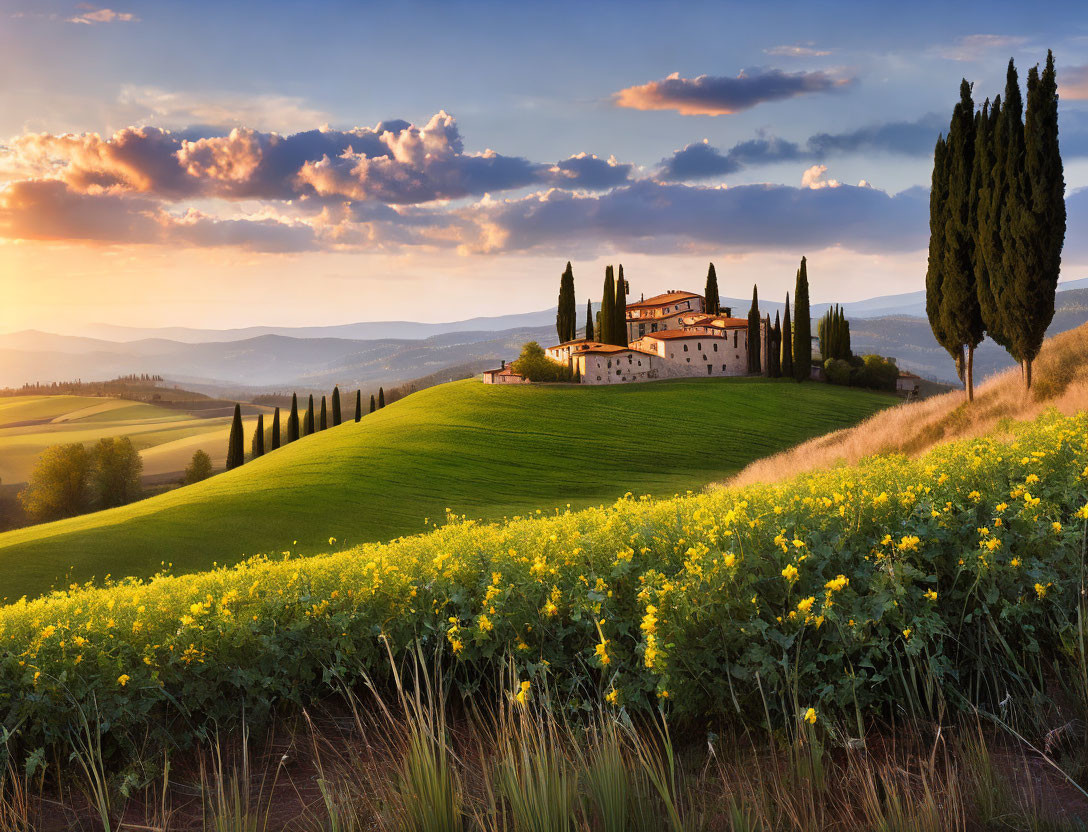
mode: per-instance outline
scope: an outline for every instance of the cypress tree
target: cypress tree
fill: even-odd
[[[281,443],[281,438],[280,409],[276,406],[273,417],[270,440],[270,450],[275,450],[279,448]]]
[[[576,327],[576,314],[574,281],[571,263],[568,261],[561,277],[557,309],[556,325],[558,338],[560,343],[574,340]]]
[[[944,183],[946,204],[943,211],[944,229],[942,248],[940,310],[941,328],[955,355],[962,355],[965,348],[964,373],[968,400],[973,400],[973,357],[975,349],[984,337],[984,330],[975,281],[975,252],[976,232],[972,224],[977,214],[977,192],[972,189],[975,171],[976,119],[970,85],[964,78],[960,88],[960,100],[955,107],[945,147]]]
[[[792,365],[794,378],[799,381],[807,380],[810,376],[811,368],[811,327],[808,280],[807,275],[807,260],[803,256],[797,273],[794,297],[793,346]]]
[[[1055,294],[1066,227],[1065,187],[1063,166],[1058,141],[1058,97],[1053,55],[1050,50],[1042,75],[1035,66],[1028,72],[1024,154],[1025,188],[1020,219],[1025,258],[1019,265],[1010,301],[1019,311],[1011,330],[1015,358],[1023,363],[1026,387],[1031,388],[1032,363],[1037,356],[1054,315]]]
[[[334,386],[334,390],[332,394],[332,426],[337,426],[341,424],[342,420],[340,396],[338,386]]]
[[[976,191],[978,195],[975,232],[975,284],[982,319],[988,336],[1001,346],[1007,346],[999,304],[994,290],[996,274],[1002,271],[1002,246],[1000,228],[1000,207],[1003,200],[1004,166],[998,163],[1004,125],[1001,96],[997,96],[987,114],[984,106],[976,141]]]
[[[251,454],[252,458],[256,458],[264,454],[264,429],[263,414],[259,414],[258,422],[251,441]]]
[[[374,413],[376,409],[376,403],[374,394],[371,394],[370,398],[370,402],[369,413]]]
[[[378,397],[378,408],[381,409],[385,407],[385,400],[384,391],[383,387],[380,387]]]
[[[244,461],[243,428],[241,416],[240,405],[236,403],[234,411],[233,419],[228,441],[228,449],[226,461],[226,470],[231,470],[242,465]]]
[[[778,378],[782,375],[781,359],[782,337],[782,330],[780,316],[776,310],[776,316],[774,325],[772,330],[773,334],[773,344],[769,344],[768,362],[770,370],[771,377]]]
[[[288,427],[287,440],[288,444],[298,439],[300,435],[300,425],[297,398],[297,393],[292,393],[292,400],[291,411],[289,415],[287,429]]]
[[[305,415],[304,428],[304,435],[312,435],[315,431],[315,412],[313,394],[309,395],[307,411]]]
[[[1036,278],[1033,273],[1031,229],[1025,211],[1029,190],[1026,179],[1025,160],[1025,141],[1023,119],[1023,102],[1014,63],[1010,58],[1002,114],[1004,129],[998,147],[998,164],[1003,170],[1002,200],[999,207],[999,230],[1001,241],[1001,269],[991,275],[991,286],[998,304],[1002,331],[1006,341],[1005,347],[1026,372],[1026,365],[1021,336],[1021,324],[1027,316],[1021,307],[1018,286],[1022,283]]]
[[[357,389],[356,401],[355,406],[355,421],[358,422],[362,419],[362,407],[361,390]]]
[[[852,357],[852,352],[849,320],[845,316],[845,312],[840,309],[840,344],[839,348],[842,359],[847,360]]]
[[[945,278],[945,246],[948,211],[948,146],[943,134],[938,138],[934,151],[934,164],[931,179],[930,208],[930,233],[926,280],[926,306],[927,316],[935,339],[955,360],[962,352],[962,342],[955,340],[948,330],[943,297]]]
[[[708,269],[704,297],[704,307],[707,314],[714,315],[720,314],[720,296],[714,264],[711,262]]]
[[[749,374],[756,374],[761,372],[760,318],[758,306],[758,293],[757,288],[754,284],[752,304],[748,314],[747,341],[747,351],[748,355],[747,368]]]
[[[628,335],[626,319],[626,312],[627,308],[626,299],[627,293],[622,264],[620,264],[618,270],[618,277],[615,284],[615,293],[613,310],[614,314],[613,333],[613,344],[624,347],[628,346]]]
[[[602,297],[598,322],[597,340],[605,344],[614,344],[613,330],[614,320],[615,286],[612,265],[606,266]]]
[[[782,331],[780,368],[782,377],[793,378],[793,369],[792,352],[793,348],[792,331],[790,308],[790,300],[789,293],[787,293],[785,303]]]
[[[327,430],[328,425],[327,416],[326,398],[323,394],[321,398],[320,417],[318,430]]]
[[[585,330],[585,339],[590,341],[594,340],[594,332],[592,306],[591,301],[587,301],[587,306]]]

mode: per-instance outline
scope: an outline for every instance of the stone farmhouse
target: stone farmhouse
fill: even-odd
[[[580,339],[548,347],[544,353],[553,361],[570,366],[584,384],[615,384],[666,378],[740,376],[748,373],[748,319],[704,314],[704,298],[696,293],[672,290],[628,305],[626,318],[629,346],[625,347]],[[761,319],[761,364],[766,371],[766,325]]]

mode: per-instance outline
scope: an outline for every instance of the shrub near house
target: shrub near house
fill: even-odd
[[[520,357],[510,365],[512,370],[533,382],[569,382],[573,380],[573,373],[569,367],[555,362],[549,359],[538,342],[530,341],[523,346]]]

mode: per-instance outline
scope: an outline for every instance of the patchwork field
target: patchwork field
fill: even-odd
[[[166,476],[183,470],[196,449],[201,448],[209,454],[217,467],[224,463],[230,423],[229,416],[200,418],[182,411],[124,399],[61,395],[0,398],[0,481],[6,484],[26,482],[41,452],[50,445],[74,442],[92,443],[104,437],[129,436],[144,458],[144,476],[149,478]],[[252,419],[246,424],[249,431],[256,420]]]
[[[168,562],[176,573],[197,571],[259,553],[313,553],[420,532],[449,510],[473,518],[496,519],[537,510],[590,506],[622,496],[626,491],[667,497],[727,477],[755,459],[830,430],[849,426],[897,400],[892,396],[830,386],[758,379],[679,380],[608,388],[491,387],[471,380],[424,390],[363,419],[302,439],[234,471],[124,507],[0,534],[0,568],[5,576],[4,597],[40,594],[61,583],[109,575],[148,577]],[[148,453],[184,456],[190,451],[183,436]]]

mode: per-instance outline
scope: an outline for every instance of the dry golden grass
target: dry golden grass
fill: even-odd
[[[1047,340],[1033,368],[1033,387],[1029,394],[1025,391],[1020,369],[1015,367],[989,378],[976,389],[975,401],[969,406],[962,391],[954,391],[914,403],[907,403],[879,412],[857,426],[827,434],[751,464],[724,484],[730,486],[779,481],[803,472],[854,463],[865,457],[878,454],[901,453],[916,457],[938,443],[979,436],[992,431],[1003,419],[1029,420],[1050,407],[1069,414],[1088,408],[1088,323]]]

